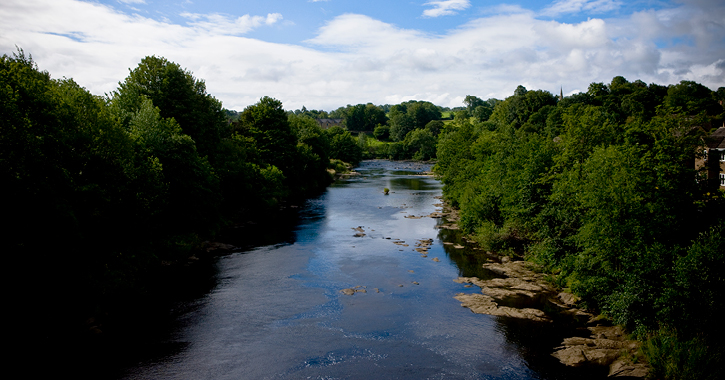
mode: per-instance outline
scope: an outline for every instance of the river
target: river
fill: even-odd
[[[166,330],[138,343],[136,349],[145,352],[116,372],[117,378],[130,379],[576,379],[584,374],[560,365],[549,353],[569,332],[565,326],[525,322],[473,313],[452,297],[457,293],[481,291],[452,281],[460,276],[485,276],[479,266],[486,258],[470,248],[455,248],[442,242],[462,243],[456,232],[437,228],[443,221],[425,216],[439,210],[442,183],[420,172],[431,170],[429,165],[383,161],[365,161],[356,170],[362,175],[338,181],[322,194],[300,206],[293,221],[279,220],[274,236],[244,250],[215,259],[203,290],[176,303]],[[429,239],[433,240],[427,255],[415,251],[416,243]],[[343,288],[360,290],[352,295],[342,294]]]

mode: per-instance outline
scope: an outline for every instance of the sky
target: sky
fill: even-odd
[[[267,95],[282,101],[288,111],[303,107],[330,111],[351,103],[395,104],[409,100],[426,100],[445,107],[462,106],[465,95],[503,99],[511,95],[518,85],[567,95],[586,91],[591,82],[609,83],[616,76],[665,85],[691,79],[714,90],[725,85],[725,0],[576,0],[530,1],[440,0],[251,0],[1,0],[0,5],[0,54],[13,55],[19,47],[32,56],[41,70],[48,71],[53,78],[71,78],[95,95],[111,94],[144,56],[157,55],[177,63],[207,84],[207,92],[222,101],[224,108],[240,111]]]

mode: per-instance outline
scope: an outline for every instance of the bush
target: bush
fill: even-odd
[[[390,129],[391,128],[386,125],[379,125],[374,129],[373,133],[374,137],[379,140],[387,140],[390,136]]]
[[[712,349],[702,337],[697,337],[687,340],[683,340],[673,331],[662,329],[648,339],[643,346],[642,350],[647,358],[652,369],[649,375],[652,378],[658,378],[685,380],[713,380],[720,379],[722,375],[723,365],[721,353]]]

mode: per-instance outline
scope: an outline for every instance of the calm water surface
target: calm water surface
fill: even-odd
[[[378,161],[364,162],[357,170],[363,175],[337,182],[323,194],[300,207],[298,222],[279,240],[217,259],[211,290],[180,304],[171,330],[160,339],[144,343],[154,354],[123,370],[120,378],[133,379],[560,379],[577,378],[582,375],[559,364],[549,353],[569,331],[559,325],[527,323],[473,313],[453,298],[456,293],[481,291],[452,281],[460,275],[485,275],[479,268],[483,258],[442,244],[444,240],[460,242],[454,232],[436,228],[442,221],[431,218],[405,218],[438,212],[442,185],[434,178],[418,175],[431,167],[419,164]],[[427,258],[413,250],[420,239],[434,239]],[[367,291],[348,296],[339,291],[358,286]],[[356,236],[358,226],[364,230],[365,236]],[[288,223],[280,219],[279,228],[283,230]],[[385,187],[390,189],[390,195],[382,194]],[[408,247],[392,243],[402,240]]]

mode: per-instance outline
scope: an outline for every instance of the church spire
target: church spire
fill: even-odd
[[[563,100],[563,85],[560,89],[560,94],[559,99],[560,101]]]

